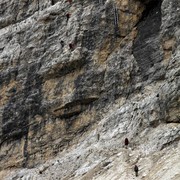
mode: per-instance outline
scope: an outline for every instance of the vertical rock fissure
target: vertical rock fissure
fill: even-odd
[[[119,23],[119,17],[118,10],[115,4],[113,5],[114,17],[114,33],[115,37],[120,37],[119,26],[118,21]]]
[[[138,23],[137,25],[138,33],[133,45],[133,54],[136,60],[141,71],[142,77],[143,77],[145,81],[148,77],[148,72],[150,68],[154,66],[154,64],[159,62],[163,59],[162,54],[160,46],[160,40],[159,36],[161,23],[161,5],[162,1],[152,1],[146,5],[146,8],[142,15],[142,17]]]
[[[41,114],[41,88],[42,80],[40,76],[36,73],[40,67],[39,63],[34,65],[29,67],[29,69],[27,75],[27,79],[24,85],[24,89],[22,91],[12,95],[7,106],[5,107],[3,111],[2,126],[2,130],[1,145],[5,142],[22,141],[20,140],[24,139],[24,142],[22,155],[24,159],[23,158],[22,166],[26,168],[28,161],[28,145],[29,121],[37,114]]]
[[[27,167],[28,159],[29,155],[28,154],[28,148],[27,150],[28,146],[28,134],[26,134],[24,140],[23,154],[24,159],[22,165],[23,167]]]

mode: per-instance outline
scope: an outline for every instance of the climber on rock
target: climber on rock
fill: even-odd
[[[70,19],[70,14],[68,13],[67,12],[66,17],[68,23],[69,17]]]
[[[67,0],[67,2],[72,3],[72,0]]]
[[[124,145],[125,143],[125,148],[127,149],[129,142],[128,138],[125,138]]]
[[[69,45],[69,49],[72,50],[74,49],[74,46],[71,42]]]
[[[135,173],[136,177],[138,176],[138,172],[139,170],[137,165],[135,165],[134,168]]]
[[[64,41],[61,40],[60,42],[62,49],[64,46]]]

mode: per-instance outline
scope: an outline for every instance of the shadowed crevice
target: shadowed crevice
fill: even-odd
[[[159,33],[160,33],[161,21],[161,2],[163,1],[154,1],[154,0],[149,2],[146,6],[146,8],[143,13],[141,18],[137,25],[138,33],[133,45],[133,54],[137,62],[141,72],[141,75],[145,81],[148,77],[148,72],[150,68],[154,66],[154,64],[159,62],[162,60],[163,56],[161,51]]]

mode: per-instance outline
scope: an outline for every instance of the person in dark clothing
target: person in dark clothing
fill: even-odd
[[[71,42],[69,45],[70,50],[73,50],[74,48],[74,46]]]
[[[135,173],[136,177],[138,176],[138,172],[139,170],[137,165],[135,165],[134,168]]]
[[[127,149],[129,142],[128,138],[125,138],[125,142],[124,140],[125,146]]]
[[[68,13],[67,12],[66,17],[68,23],[69,17],[70,19],[70,14]]]
[[[63,49],[64,45],[64,41],[61,40],[60,43]]]
[[[72,0],[67,0],[67,2],[72,3]]]

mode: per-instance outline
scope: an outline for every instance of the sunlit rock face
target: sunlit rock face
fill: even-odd
[[[174,0],[83,0],[45,0],[41,1],[37,0],[6,0],[1,2],[0,15],[0,179],[26,180],[63,179],[73,179],[82,180],[98,179],[107,180],[112,179],[129,180],[133,179],[158,180],[180,180],[180,151],[180,98],[180,77],[180,0]],[[138,177],[135,176],[134,168],[135,164],[139,167]],[[125,137],[129,139],[129,144],[125,148],[124,141]]]

